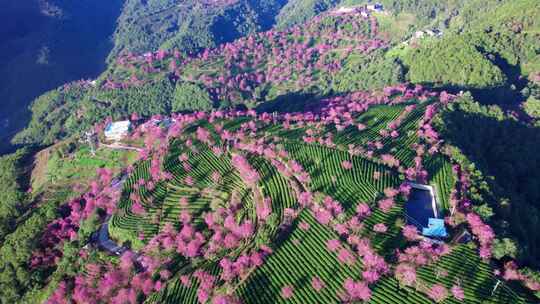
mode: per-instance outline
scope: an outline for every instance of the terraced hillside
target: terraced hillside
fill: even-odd
[[[106,71],[96,79],[71,82],[38,98],[32,105],[33,120],[13,141],[22,145],[55,145],[37,154],[32,176],[25,176],[32,166],[7,162],[6,185],[15,182],[21,189],[9,189],[0,212],[0,220],[6,228],[0,248],[0,303],[360,303],[538,303],[540,298],[539,239],[534,233],[539,225],[537,174],[531,169],[538,167],[536,103],[539,98],[537,0],[383,1],[384,9],[367,0],[126,0]],[[111,141],[109,123],[130,119],[132,126],[120,142]],[[39,0],[39,4],[55,14],[54,0]],[[38,61],[47,61],[48,49],[44,45]],[[439,234],[447,237],[427,238],[419,234]],[[24,155],[35,153],[25,148]]]
[[[26,130],[18,135],[16,141],[22,143],[49,142],[53,139],[80,132],[109,116],[115,118],[126,117],[135,112],[143,116],[193,110],[229,109],[239,106],[253,108],[275,100],[303,101],[315,96],[325,96],[337,91],[342,93],[383,87],[399,83],[403,74],[398,61],[383,56],[388,43],[378,32],[378,24],[375,18],[363,16],[358,12],[347,14],[337,14],[329,12],[316,17],[304,25],[280,31],[274,30],[254,34],[193,54],[173,49],[165,49],[143,54],[128,53],[120,57],[94,82],[73,83],[42,96],[33,106],[34,118]],[[43,111],[52,107],[62,110],[52,112]],[[41,128],[44,123],[49,128]]]
[[[273,30],[248,36],[212,49],[207,49],[195,56],[189,56],[178,51],[160,51],[139,56],[129,54],[118,59],[117,64],[106,74],[107,78],[101,84],[107,89],[134,86],[167,76],[181,83],[193,83],[206,90],[221,107],[239,104],[249,104],[273,99],[285,93],[302,91],[303,86],[314,90],[318,87],[324,88],[326,82],[345,82],[344,75],[348,69],[343,67],[351,63],[366,65],[363,61],[369,54],[372,60],[378,56],[370,54],[386,47],[387,42],[378,35],[378,24],[374,17],[361,15],[359,12],[347,14],[326,13],[312,19],[304,25],[280,31]],[[227,102],[231,104],[221,104]]]
[[[461,190],[463,179],[446,155],[437,134],[431,127],[431,121],[440,107],[455,98],[444,93],[440,95],[400,85],[374,94],[361,92],[324,100],[318,112],[277,114],[234,111],[172,115],[169,127],[149,122],[138,127],[132,135],[133,139],[144,138],[145,145],[137,165],[128,169],[129,174],[109,224],[109,231],[113,239],[130,245],[132,249],[115,262],[105,264],[94,258],[82,261],[77,267],[88,270],[63,280],[51,299],[86,297],[98,301],[125,299],[150,303],[329,303],[364,301],[374,303],[459,303],[532,303],[530,292],[515,283],[498,283],[501,278],[484,252],[490,241],[477,229],[481,223],[471,221],[472,232],[479,243],[461,244],[451,241],[467,224],[459,219],[474,217]],[[440,210],[446,215],[450,237],[436,243],[420,237],[415,227],[407,223],[404,207],[410,188],[408,181],[432,184],[437,190]],[[110,284],[105,290],[94,287]]]

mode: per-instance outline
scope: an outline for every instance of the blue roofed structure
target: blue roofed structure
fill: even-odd
[[[384,11],[384,7],[383,4],[379,3],[376,3],[372,4],[368,4],[366,7],[368,10],[378,12],[382,12]]]
[[[443,238],[448,236],[448,235],[446,231],[445,224],[443,219],[431,218],[429,218],[428,225],[427,229],[426,227],[422,228],[422,235],[429,237],[441,237]]]
[[[430,238],[444,238],[448,236],[445,226],[444,220],[440,219],[434,188],[429,185],[418,184],[410,182],[409,184],[412,188],[408,200],[405,204],[405,215],[408,224],[416,226],[419,232],[421,232],[423,236]]]

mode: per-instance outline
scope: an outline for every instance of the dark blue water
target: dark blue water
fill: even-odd
[[[414,224],[418,223],[424,227],[428,227],[428,219],[435,217],[431,202],[432,200],[431,196],[429,191],[412,188],[410,193],[409,200],[405,204],[405,211],[409,217],[410,217],[414,220],[409,224]]]
[[[67,82],[84,78],[94,78],[105,69],[105,60],[112,47],[111,37],[115,29],[116,22],[121,10],[123,0],[3,0],[0,14],[0,155],[14,149],[9,143],[9,139],[29,122],[30,114],[28,107],[32,100],[47,91],[55,88]]]

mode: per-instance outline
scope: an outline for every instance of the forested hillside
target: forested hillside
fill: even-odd
[[[341,1],[337,0],[291,0],[284,6],[277,17],[277,22],[276,26],[278,29],[282,29],[296,25],[300,25],[319,14],[335,7]]]
[[[145,1],[133,0],[126,0],[114,37],[115,46],[108,58],[111,62],[121,53],[125,54],[129,52],[139,54],[160,49],[179,49],[185,52],[195,52],[205,48],[210,48],[255,32],[269,29],[274,25],[276,16],[286,0],[241,0],[237,1],[223,0],[186,0],[178,1],[156,0]]]
[[[530,168],[540,168],[540,161],[539,154],[535,152],[540,144],[540,128],[528,126],[505,114],[497,107],[487,107],[474,103],[470,98],[457,105],[452,107],[441,116],[439,128],[443,137],[459,149],[460,158],[464,165],[469,166],[474,172],[475,177],[485,185],[475,188],[473,198],[479,208],[480,213],[486,220],[490,220],[500,237],[515,238],[518,242],[519,246],[513,250],[501,249],[501,254],[517,257],[535,267],[540,267],[540,252],[538,235],[530,232],[540,230],[540,205],[536,202],[540,200],[539,177],[537,171]]]
[[[194,56],[177,50],[171,51],[162,50],[144,55],[125,55],[118,58],[95,84],[84,82],[73,83],[43,96],[35,102],[32,109],[34,115],[29,127],[15,138],[20,143],[52,143],[55,139],[80,132],[108,116],[118,119],[135,112],[143,116],[171,113],[172,108],[176,111],[242,106],[252,108],[265,103],[284,99],[295,100],[341,93],[362,89],[374,89],[401,82],[404,73],[396,59],[384,57],[388,42],[379,36],[377,20],[356,14],[340,15],[326,13],[309,21],[306,25],[281,31],[272,30],[242,38],[214,49],[208,49]],[[187,94],[184,90],[201,91],[188,99],[179,98]],[[199,100],[193,100],[193,96],[208,96]],[[53,106],[57,111],[48,111]],[[43,123],[49,127],[42,128]]]
[[[518,105],[533,94],[534,79],[540,64],[540,47],[537,42],[540,38],[540,26],[538,19],[540,8],[535,1],[527,0],[508,1],[496,6],[493,1],[474,1],[463,7],[463,13],[453,18],[447,31],[442,39],[422,41],[416,45],[400,50],[402,59],[409,70],[408,78],[415,83],[422,83],[457,90],[471,90],[476,99],[488,104]]]
[[[0,243],[2,243],[6,235],[13,231],[19,218],[24,211],[26,198],[25,197],[24,189],[28,188],[28,183],[25,179],[25,169],[24,167],[28,165],[26,158],[29,151],[21,150],[16,153],[9,155],[0,157]]]

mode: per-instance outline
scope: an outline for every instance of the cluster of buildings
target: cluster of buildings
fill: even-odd
[[[441,30],[437,29],[427,29],[425,30],[419,30],[414,33],[409,39],[403,42],[403,45],[408,45],[412,42],[418,41],[422,39],[431,37],[436,38],[440,38],[443,36],[443,32]]]
[[[111,141],[119,141],[126,137],[132,130],[132,123],[128,119],[123,121],[118,121],[109,123],[105,129],[104,133],[106,140]],[[153,126],[159,126],[163,128],[169,128],[176,120],[173,118],[165,117],[167,118],[154,118],[156,117],[150,119],[144,123],[140,125],[141,130],[144,131],[149,128]]]
[[[378,2],[376,3],[372,3],[365,5],[347,6],[343,6],[333,10],[331,14],[337,15],[354,14],[360,14],[364,17],[368,17],[373,12],[381,13],[385,12],[384,5]],[[416,31],[411,38],[402,44],[408,45],[412,41],[424,38],[431,37],[439,38],[443,36],[443,32],[438,29],[427,29]]]
[[[359,13],[366,18],[369,14],[369,12],[383,12],[384,8],[383,4],[379,3],[373,3],[375,4],[361,5],[345,7],[343,6],[338,8],[331,12],[335,15],[352,14]]]
[[[414,37],[414,38],[419,39],[426,37],[441,37],[443,34],[443,32],[438,29],[428,29],[426,30],[420,30],[415,32]]]
[[[129,133],[131,129],[131,123],[128,119],[123,121],[118,121],[109,123],[106,127],[104,131],[104,133],[106,140],[110,141],[114,141],[116,142],[121,140],[126,137]]]

